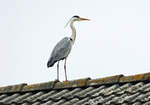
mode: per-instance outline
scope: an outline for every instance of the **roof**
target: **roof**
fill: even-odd
[[[62,82],[52,81],[43,83],[27,85],[26,83],[15,85],[3,87],[0,87],[0,105],[32,105],[84,105],[132,105],[150,105],[150,73],[144,73],[146,74],[141,74],[129,76],[119,75],[108,77],[103,78],[93,79],[88,78]]]

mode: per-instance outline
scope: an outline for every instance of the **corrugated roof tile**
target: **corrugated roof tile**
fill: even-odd
[[[150,101],[143,104],[144,105],[150,105]]]
[[[133,105],[142,105],[142,103],[140,102],[137,102],[133,103]]]
[[[118,87],[118,84],[115,85],[112,85],[111,87],[105,88],[101,90],[100,91],[92,95],[93,97],[99,96],[99,95],[104,95],[104,96],[107,96],[107,94],[111,94],[111,93],[113,90]],[[110,93],[109,93],[110,92]]]
[[[116,103],[115,104],[117,103],[118,104],[120,103],[118,101],[122,98],[118,96],[115,97],[108,101],[109,105],[110,103],[112,104]]]
[[[12,95],[5,98],[1,100],[0,101],[0,102],[8,104],[14,99],[19,96],[19,93],[16,93]]]
[[[86,93],[92,90],[93,88],[94,87],[89,87],[81,91],[74,94],[73,96],[81,98],[86,97]]]
[[[129,105],[131,104],[125,103],[121,104],[124,105]]]
[[[29,103],[24,103],[21,105],[32,105]]]
[[[90,99],[91,98],[87,97],[85,98],[80,100],[74,103],[74,105],[82,105],[80,104],[84,103]]]
[[[123,94],[118,96],[117,97],[115,102],[119,104],[123,104],[124,100],[124,98],[128,96],[128,94],[126,93]]]
[[[42,101],[48,97],[49,97],[57,92],[55,90],[51,90],[53,91],[47,92],[44,94],[34,99],[34,101]]]
[[[40,102],[36,102],[31,105],[40,105]]]
[[[89,105],[93,104],[97,104],[100,103],[100,104],[104,102],[104,97],[100,96],[98,96],[93,98],[92,98],[85,103],[86,104],[91,104]]]
[[[147,87],[147,88],[142,91],[144,92],[149,92],[150,91],[150,87]]]
[[[146,83],[148,84],[143,84],[145,85],[139,88],[140,91],[144,91],[146,89],[150,87],[150,83]]]
[[[28,97],[32,95],[32,93],[30,91],[29,93],[25,93],[25,94],[19,96],[13,100],[11,101],[17,103],[21,103],[21,100],[23,100]]]
[[[107,102],[110,102],[108,101],[114,98],[115,96],[116,95],[112,95],[105,97],[103,101],[100,103],[106,103],[104,104],[109,105],[111,104]]]
[[[96,93],[105,88],[105,86],[101,86],[99,87],[94,89],[88,92],[87,93],[88,96],[92,97],[92,95]]]
[[[59,100],[59,101],[54,103],[53,105],[62,105],[65,101],[66,100],[63,99]]]
[[[115,91],[114,89],[114,93],[118,95],[121,94],[123,94],[127,88],[128,88],[132,85],[129,83],[127,83],[123,85],[118,87]]]
[[[139,95],[141,94],[139,93],[135,93],[135,94],[124,97],[124,102],[133,103],[133,99],[134,99]]]
[[[52,105],[54,102],[51,100],[48,101],[40,105]]]
[[[7,94],[3,94],[1,95],[0,96],[0,100],[1,100],[6,97],[7,97]]]
[[[139,88],[143,86],[143,82],[140,82],[136,84],[131,86],[132,87],[127,88],[126,91],[127,92],[131,93],[135,93],[139,91]]]
[[[50,96],[44,99],[44,101],[51,100],[56,101],[62,98],[59,96],[61,96],[68,92],[70,90],[65,89],[61,91],[57,93],[57,92],[54,94],[53,94]]]
[[[74,103],[80,101],[78,100],[80,99],[76,98],[71,99],[73,100],[67,101],[64,103],[62,104],[65,105],[73,105]]]
[[[74,97],[75,93],[77,93],[81,91],[83,89],[79,88],[76,88],[71,91],[63,95],[62,94],[62,98],[66,99],[67,100],[72,99]]]
[[[35,98],[37,98],[45,93],[43,92],[38,92],[24,99],[23,102],[26,102],[33,103]]]
[[[148,97],[150,96],[150,92],[142,94],[141,94],[137,96],[137,97],[132,100],[134,102],[139,101],[140,102],[144,102],[148,101],[147,98]]]
[[[120,86],[117,84],[115,85],[114,85],[106,89],[102,94],[105,96],[106,96],[110,95],[115,92],[115,88],[116,89]]]

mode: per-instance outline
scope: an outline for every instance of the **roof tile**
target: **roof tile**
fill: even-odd
[[[73,105],[82,105],[80,104],[84,103],[90,99],[91,98],[87,97],[85,98],[80,100],[74,103]]]
[[[142,103],[140,102],[137,102],[133,103],[133,105],[142,105]]]
[[[110,105],[109,100],[113,99],[115,96],[116,95],[110,95],[110,96],[103,98],[105,99],[101,102],[104,103],[106,104],[104,105]]]
[[[53,105],[61,105],[66,101],[63,99],[59,101],[54,103]]]
[[[120,104],[123,105],[130,105],[127,103],[122,103],[124,104]]]
[[[139,95],[140,95],[139,91],[138,93],[136,93],[132,95],[127,96],[124,98],[124,102],[128,102],[129,103],[133,102],[133,98],[134,99]]]
[[[115,92],[115,88],[116,89],[120,86],[117,84],[115,85],[114,85],[106,89],[102,94],[105,96],[106,96],[110,95]]]
[[[51,101],[47,101],[46,103],[40,104],[43,105],[52,105],[53,103],[53,101],[49,100]]]
[[[28,103],[24,103],[21,105],[31,105]]]
[[[142,105],[150,105],[150,101],[147,102]]]
[[[49,97],[57,92],[53,90],[49,92],[47,92],[44,94],[36,98],[34,101],[42,101],[48,97]]]
[[[69,88],[80,87],[87,86],[88,79],[89,80],[91,79],[89,78],[84,78],[86,79],[81,79],[70,81],[58,82],[56,83],[54,88],[57,89],[65,88]]]
[[[31,105],[40,105],[40,102],[36,102]]]
[[[132,82],[135,81],[133,82],[139,81],[150,80],[150,73],[143,73],[145,74],[141,74],[130,76],[124,76],[120,78],[120,83],[128,82]]]
[[[77,93],[81,91],[81,88],[76,88],[71,91],[63,95],[62,94],[62,98],[66,99],[67,100],[72,99],[75,93]]]
[[[121,95],[116,97],[117,98],[113,99],[114,101],[112,102],[115,102],[119,104],[122,104],[124,100],[125,97],[129,95],[125,93]]]
[[[147,93],[139,95],[134,99],[131,101],[135,102],[138,101],[142,102],[146,102],[148,100],[144,100],[149,96],[150,96],[150,92]]]
[[[150,83],[148,83],[138,89],[141,91],[144,91],[144,93],[146,89],[150,87]]]
[[[150,91],[150,87],[149,87],[145,89],[144,88],[143,92],[149,92]]]
[[[56,101],[62,98],[59,96],[61,96],[69,91],[70,90],[65,89],[57,93],[53,94],[43,100],[46,101],[50,99],[54,101]]]
[[[56,82],[57,81],[52,81],[43,83],[28,85],[24,86],[24,89],[23,87],[22,92],[31,91],[41,90],[50,89],[54,88],[54,86]]]
[[[0,94],[0,100],[5,98],[6,97],[8,96],[6,94],[2,94],[1,96]]]
[[[88,92],[87,93],[88,96],[92,97],[93,94],[95,94],[101,90],[105,88],[105,86],[101,86]]]
[[[73,98],[73,99],[62,104],[65,105],[73,105],[74,103],[79,101],[79,99],[77,98]]]
[[[0,101],[1,102],[8,104],[14,99],[19,96],[19,93],[16,93],[12,95],[7,97],[8,98],[4,98],[4,99]]]
[[[97,96],[99,97],[91,98],[90,100],[83,104],[84,105],[88,105],[86,104],[91,105],[95,105],[93,104],[97,105],[98,103],[102,103],[104,100],[105,99],[101,96]]]
[[[76,97],[81,98],[79,99],[86,97],[88,92],[94,89],[92,88],[94,87],[89,87],[87,88],[82,91],[78,92],[75,94],[73,95]]]
[[[127,92],[131,93],[132,94],[138,92],[141,86],[142,87],[143,86],[143,82],[140,82],[136,84],[131,86],[132,87],[127,88],[126,91]]]
[[[33,100],[44,94],[44,92],[39,92],[37,93],[32,95],[23,100],[23,101],[34,102],[36,102]]]
[[[26,93],[23,95],[14,99],[12,102],[17,103],[18,102],[22,102],[20,101],[32,95],[32,93],[30,92],[28,93]]]
[[[116,95],[123,94],[124,93],[126,89],[130,87],[132,85],[129,83],[127,83],[121,86],[115,90],[114,89],[114,93],[118,94]]]
[[[120,79],[123,75],[115,75],[117,76],[113,76],[102,78],[89,80],[88,83],[89,87],[91,85],[98,85],[107,84],[118,83]]]

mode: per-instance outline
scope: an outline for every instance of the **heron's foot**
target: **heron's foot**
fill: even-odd
[[[64,80],[67,81],[69,80]]]
[[[60,82],[59,79],[55,79],[54,81],[55,83]]]

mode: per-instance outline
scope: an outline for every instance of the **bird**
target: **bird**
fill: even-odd
[[[74,26],[74,22],[79,21],[89,21],[90,19],[80,17],[76,15],[72,17],[68,23],[70,23],[70,27],[72,31],[72,35],[69,37],[65,37],[58,42],[55,46],[52,51],[49,59],[48,60],[47,65],[48,69],[49,67],[53,67],[53,66],[57,61],[57,79],[55,79],[59,81],[59,61],[61,60],[65,60],[64,63],[65,81],[66,80],[67,82],[67,78],[66,65],[67,58],[72,48],[72,47],[74,44],[76,37],[76,30]]]

